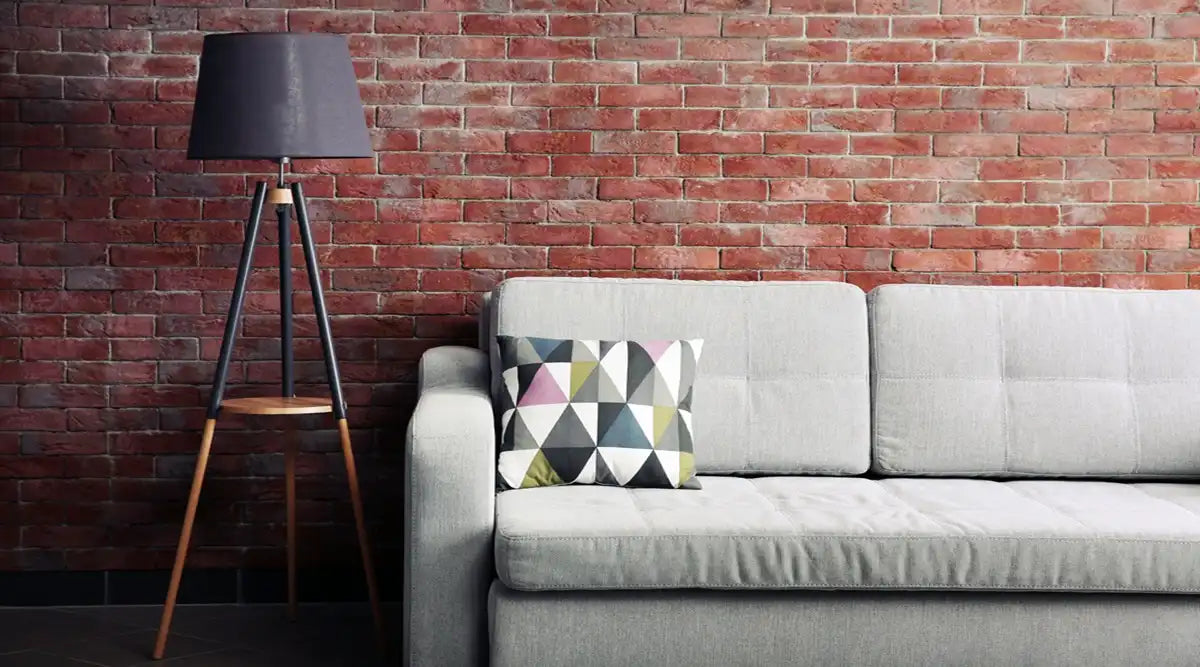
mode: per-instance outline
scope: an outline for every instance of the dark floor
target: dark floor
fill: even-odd
[[[377,650],[369,610],[365,605],[302,605],[296,623],[287,622],[283,605],[197,605],[177,607],[165,659],[153,662],[150,657],[162,606],[125,606],[28,608],[0,607],[0,667],[146,667],[153,665],[171,667],[372,667],[397,664],[399,607],[385,608],[388,627],[388,660]]]

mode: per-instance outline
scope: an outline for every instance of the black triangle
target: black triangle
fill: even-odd
[[[631,343],[627,345],[628,352],[626,396],[632,396],[637,389],[641,386],[646,377],[652,373],[656,364],[642,345]]]
[[[570,340],[566,340],[560,344],[549,354],[545,358],[544,362],[568,362],[572,361],[572,357],[574,342]]]
[[[544,448],[540,450],[559,477],[565,483],[571,483],[578,477],[596,450],[594,447],[561,447],[559,448]]]
[[[629,481],[625,486],[631,488],[635,487],[644,488],[674,488],[655,454],[651,454],[641,468]]]
[[[518,380],[518,391],[517,402],[519,403],[521,399],[532,384],[533,378],[543,365],[541,362],[528,364],[521,364],[517,366]]]
[[[595,483],[601,485],[606,485],[619,486],[619,483],[605,462],[602,456],[597,455],[596,460],[596,476]]]

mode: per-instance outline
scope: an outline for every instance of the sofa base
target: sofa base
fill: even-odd
[[[642,665],[699,667],[743,665],[760,667],[806,665],[833,666],[1053,666],[1196,665],[1200,659],[1200,603],[1193,596],[1085,593],[996,593],[749,591],[632,591],[524,592],[511,590],[496,580],[488,594],[492,667],[572,665],[590,667]]]

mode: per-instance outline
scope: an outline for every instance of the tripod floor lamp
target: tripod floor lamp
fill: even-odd
[[[300,182],[285,184],[285,168],[293,158],[353,158],[373,156],[347,42],[341,35],[293,33],[239,33],[210,35],[204,38],[188,148],[188,159],[272,160],[278,163],[278,181],[275,187],[259,181],[255,189],[183,524],[153,657],[163,657],[216,424],[221,412],[264,415],[332,414],[339,431],[360,548],[377,633],[382,630],[379,600],[365,526],[344,401],[307,208]],[[282,384],[278,397],[224,398],[227,375],[240,320],[262,211],[266,204],[274,205],[278,223]],[[325,364],[331,398],[299,397],[294,394],[290,224],[293,210],[297,222]],[[287,507],[288,614],[293,617],[296,609],[295,480],[295,442],[285,444],[285,491]]]

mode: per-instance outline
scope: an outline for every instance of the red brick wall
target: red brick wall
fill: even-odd
[[[0,334],[0,569],[160,567],[173,546],[240,241],[247,192],[270,164],[190,163],[183,154],[198,47],[204,31],[285,30],[349,32],[379,156],[372,160],[299,163],[312,205],[377,540],[398,541],[402,436],[418,353],[431,345],[470,338],[478,294],[506,275],[540,272],[702,278],[847,280],[868,288],[886,280],[1175,288],[1197,286],[1200,239],[1191,225],[1197,209],[1200,6],[1193,0],[423,0],[276,0],[7,4],[0,8],[6,52],[0,52]],[[200,564],[278,564],[280,438],[272,421],[231,422],[219,435],[199,527]],[[335,552],[352,537],[332,434],[304,435],[301,491],[309,553]],[[275,273],[256,272],[234,384],[276,381]],[[301,376],[310,383],[322,377],[315,339],[300,340]],[[259,264],[273,265],[275,248],[266,246]],[[312,336],[312,318],[301,316],[300,331]]]

